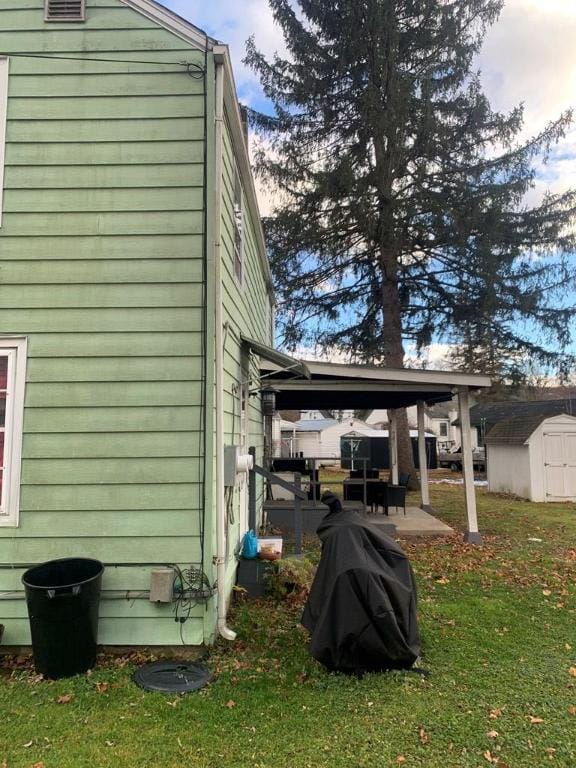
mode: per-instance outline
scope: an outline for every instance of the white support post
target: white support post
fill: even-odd
[[[425,428],[425,402],[420,399],[417,403],[418,443],[419,470],[420,478],[421,502],[421,507],[424,511],[431,512],[427,459]]]
[[[398,441],[397,418],[395,411],[391,410],[390,412],[389,436],[390,458],[392,482],[393,485],[397,485],[399,480],[398,469]]]
[[[470,419],[469,406],[469,391],[467,387],[463,387],[458,390],[459,413],[461,434],[461,442],[462,460],[467,519],[467,530],[465,536],[465,541],[475,544],[482,544],[482,538],[478,530],[475,489]]]

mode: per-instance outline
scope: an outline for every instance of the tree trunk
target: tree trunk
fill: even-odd
[[[397,280],[397,269],[395,259],[393,264],[389,262],[383,269],[382,304],[384,316],[383,331],[383,349],[386,367],[404,369],[404,350],[402,340],[401,308]],[[408,487],[412,490],[418,490],[418,485],[406,408],[395,409],[397,418],[398,464],[399,474],[405,474],[410,476]]]

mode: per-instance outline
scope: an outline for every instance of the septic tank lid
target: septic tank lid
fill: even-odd
[[[174,660],[160,660],[145,665],[134,672],[133,679],[136,684],[145,690],[168,693],[184,693],[198,690],[208,684],[212,679],[212,674],[208,668],[198,663]]]

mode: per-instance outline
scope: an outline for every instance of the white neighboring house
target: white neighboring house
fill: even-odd
[[[276,458],[289,458],[296,455],[296,423],[284,419],[283,420],[277,412],[272,419],[272,433],[273,455]]]
[[[537,502],[561,502],[576,501],[576,417],[564,413],[550,417],[540,415],[502,421],[492,428],[486,438],[488,491],[510,493]]]
[[[452,423],[458,418],[458,407],[456,397],[452,402],[442,403],[428,407],[425,409],[424,424],[425,430],[438,438],[438,450],[447,450],[461,445],[460,428]],[[373,411],[366,419],[367,424],[385,429],[388,422],[388,415],[386,410],[378,409]],[[409,426],[414,430],[417,426],[417,409],[415,405],[406,409]],[[476,429],[472,429],[472,436],[473,450],[478,444]]]
[[[306,458],[318,457],[326,460],[321,464],[337,463],[340,459],[341,454],[340,447],[340,437],[352,431],[368,434],[373,431],[365,422],[352,418],[341,421],[330,419],[301,420],[295,423],[296,431],[295,455],[302,455]]]
[[[372,427],[388,424],[388,411],[384,409],[374,409],[366,419],[366,423]],[[409,426],[412,428],[416,427],[417,423],[417,406],[412,406],[405,409],[406,410]],[[429,420],[427,412],[425,414],[425,429],[429,429]]]

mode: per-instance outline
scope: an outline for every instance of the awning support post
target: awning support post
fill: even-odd
[[[393,410],[388,411],[390,415],[389,434],[390,457],[392,484],[394,485],[398,485],[399,476],[398,473],[398,441],[397,418],[396,412]]]
[[[461,434],[461,443],[463,474],[467,517],[467,530],[464,537],[466,542],[474,544],[482,544],[482,537],[478,529],[474,475],[470,417],[469,409],[470,407],[468,387],[460,387],[458,391],[459,414]]]
[[[419,472],[420,476],[421,508],[427,512],[433,511],[430,504],[429,483],[427,461],[426,441],[425,430],[425,402],[420,399],[417,403],[418,443]]]

